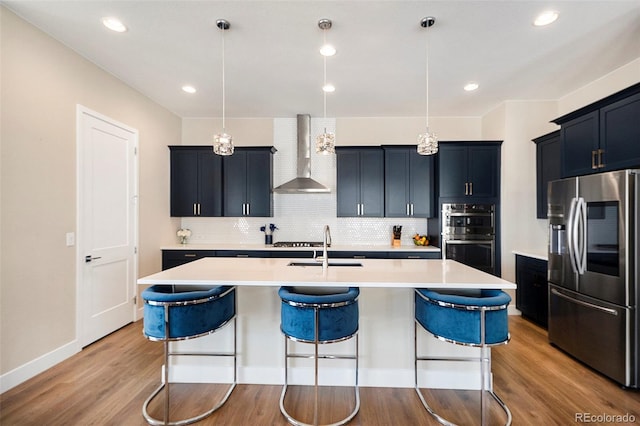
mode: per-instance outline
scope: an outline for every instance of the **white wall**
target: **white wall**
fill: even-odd
[[[79,349],[76,338],[76,289],[75,274],[77,258],[75,248],[65,246],[65,232],[76,232],[76,104],[80,104],[139,130],[139,219],[140,224],[139,253],[139,273],[144,276],[161,268],[160,246],[172,241],[172,234],[179,221],[169,219],[169,152],[166,145],[180,143],[181,119],[148,99],[4,8],[0,6],[0,36],[1,66],[0,168],[1,172],[0,205],[1,248],[0,272],[0,374],[2,391]]]

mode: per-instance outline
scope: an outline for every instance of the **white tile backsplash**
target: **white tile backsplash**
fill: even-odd
[[[402,244],[412,245],[411,236],[416,233],[427,234],[427,219],[349,218],[336,218],[336,160],[334,155],[317,155],[314,146],[316,136],[325,129],[335,132],[335,119],[311,118],[311,175],[313,179],[330,188],[332,193],[324,194],[274,194],[274,216],[270,218],[183,218],[180,226],[192,229],[191,243],[227,243],[260,244],[264,243],[264,235],[260,230],[261,226],[273,223],[279,228],[274,234],[273,241],[322,241],[322,231],[325,224],[330,225],[333,244],[340,244],[390,245],[393,225],[403,225]],[[274,155],[274,167],[273,182],[275,187],[296,177],[296,118],[275,118],[274,123],[274,145],[278,151]]]

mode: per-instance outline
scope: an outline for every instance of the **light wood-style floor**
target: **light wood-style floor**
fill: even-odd
[[[127,326],[86,348],[80,353],[0,396],[0,425],[145,425],[140,411],[143,402],[159,383],[162,360],[162,344],[147,341],[141,334],[141,321]],[[562,425],[581,424],[577,415],[635,416],[635,424],[640,424],[640,391],[621,389],[619,385],[586,367],[548,344],[546,331],[520,317],[510,316],[511,343],[493,349],[494,390],[512,410],[514,425]],[[413,389],[383,388],[361,388],[361,408],[351,425],[381,426],[430,425],[438,424],[424,410]],[[198,424],[207,425],[287,425],[279,410],[280,386],[238,385],[225,406]],[[452,420],[467,424],[480,424],[467,419],[477,415],[477,392],[455,391],[428,391],[430,403]],[[177,404],[173,414],[180,415],[201,408],[223,391],[219,385],[175,385],[172,403]],[[333,421],[348,409],[353,394],[342,388],[333,388],[320,402],[326,404],[320,421]],[[295,388],[287,400],[293,412],[311,423],[311,407],[307,411],[299,400],[311,395],[306,388]],[[492,409],[491,425],[505,420],[500,411]],[[160,416],[161,399],[151,412]]]

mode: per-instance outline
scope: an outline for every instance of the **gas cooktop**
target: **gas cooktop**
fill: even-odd
[[[273,247],[323,247],[323,243],[321,242],[299,242],[285,241],[281,241],[273,244]],[[330,244],[327,245],[330,246]]]

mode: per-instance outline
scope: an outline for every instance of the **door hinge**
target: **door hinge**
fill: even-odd
[[[137,305],[137,295],[133,296],[133,301],[134,305]]]
[[[137,254],[138,253],[137,248],[138,247],[134,247],[134,254]]]
[[[134,147],[134,155],[137,155],[138,151],[137,147]]]

